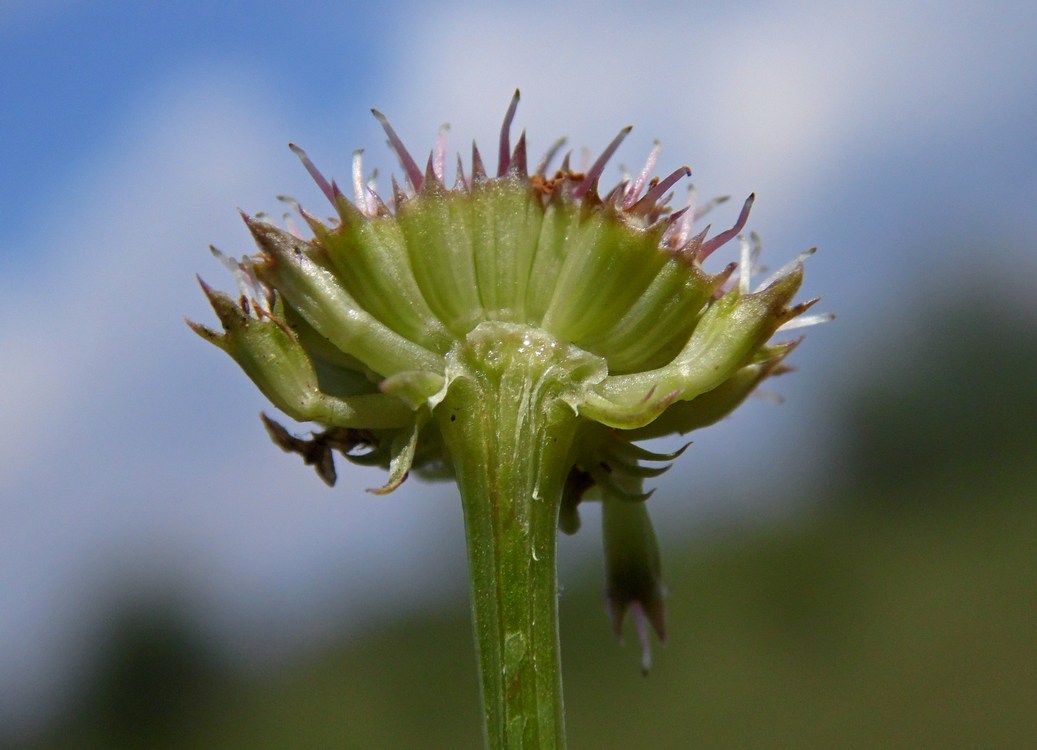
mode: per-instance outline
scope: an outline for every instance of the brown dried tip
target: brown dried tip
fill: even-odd
[[[337,479],[331,448],[328,441],[321,435],[317,435],[311,440],[306,440],[293,436],[281,425],[268,417],[265,413],[261,413],[260,417],[272,441],[285,452],[293,452],[302,456],[305,464],[314,467],[319,477],[329,486],[334,486]]]

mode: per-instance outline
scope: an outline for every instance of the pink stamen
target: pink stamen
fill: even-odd
[[[582,183],[574,189],[573,194],[575,198],[581,198],[597,182],[609,160],[632,129],[632,126],[624,127],[589,169]]]
[[[639,175],[626,192],[623,202],[623,208],[628,208],[632,205],[637,202],[639,193],[648,182],[651,174],[654,169],[661,151],[660,143],[656,141],[650,153],[642,170]]]
[[[383,114],[375,109],[371,109],[372,113],[382,126],[389,140],[390,147],[396,154],[411,186],[416,191],[420,190],[423,178],[421,170]]]
[[[334,207],[336,204],[335,192],[328,181],[315,166],[306,154],[303,149],[293,143],[289,143],[289,147],[296,155],[300,160],[311,177],[332,204]]]
[[[649,213],[655,206],[660,197],[679,180],[691,174],[691,170],[687,165],[676,170],[650,189],[642,198],[629,209],[630,213],[645,215]]]
[[[755,199],[755,195],[753,192],[746,200],[735,224],[732,228],[721,233],[703,243],[698,252],[698,260],[701,261],[706,259],[717,249],[736,236],[743,228],[748,218],[752,206]]]
[[[498,177],[504,176],[509,166],[510,160],[510,129],[516,112],[520,97],[520,90],[516,89],[505,116],[500,135],[499,152]]]
[[[682,224],[684,224],[685,218],[689,213],[689,207],[686,207],[671,214],[666,218],[667,228],[663,235],[662,240],[668,247],[674,248],[679,247],[682,243],[680,237]]]
[[[699,218],[700,216],[697,209],[698,191],[694,183],[690,183],[689,186],[689,192],[687,206],[690,210],[691,217],[688,222],[693,222]]]

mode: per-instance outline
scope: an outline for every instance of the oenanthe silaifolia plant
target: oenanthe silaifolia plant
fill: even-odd
[[[797,342],[771,343],[774,333],[824,320],[826,316],[800,316],[815,300],[792,304],[803,275],[803,255],[755,286],[749,280],[758,243],[741,240],[740,260],[710,274],[702,262],[743,231],[754,197],[746,200],[733,227],[715,234],[691,229],[705,209],[670,210],[671,187],[691,172],[685,166],[662,178],[653,177],[657,146],[641,172],[603,193],[598,184],[606,164],[631,128],[624,128],[587,169],[574,169],[567,154],[556,171],[549,168],[561,142],[530,170],[524,133],[512,149],[509,134],[518,99],[517,91],[502,123],[496,171],[490,174],[474,144],[469,173],[459,163],[452,188],[447,185],[443,134],[422,168],[383,116],[375,112],[402,167],[403,185],[393,177],[388,195],[364,175],[360,151],[353,153],[352,200],[318,171],[300,148],[291,146],[333,207],[336,217],[324,221],[291,202],[309,230],[244,216],[260,252],[236,262],[222,257],[238,279],[239,295],[228,295],[201,284],[223,326],[221,333],[191,322],[197,333],[229,354],[280,412],[322,428],[307,438],[297,437],[264,415],[265,425],[280,448],[299,453],[329,485],[335,482],[333,451],[358,464],[383,466],[389,475],[379,494],[396,489],[410,473],[456,479],[462,499],[487,743],[491,749],[565,747],[557,621],[556,528],[571,534],[579,527],[578,504],[591,499],[602,501],[607,610],[617,634],[631,611],[643,648],[643,669],[649,667],[648,626],[663,640],[665,590],[643,485],[680,453],[652,453],[639,442],[710,425],[728,414],[765,378],[778,372]]]

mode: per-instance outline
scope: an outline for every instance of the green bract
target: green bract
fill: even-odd
[[[561,736],[560,706],[541,705],[545,665],[553,648],[532,625],[554,614],[554,528],[576,531],[579,501],[602,499],[609,610],[618,633],[626,610],[635,611],[642,640],[649,623],[663,636],[663,595],[656,543],[644,502],[643,479],[660,473],[677,454],[655,454],[637,446],[636,441],[692,430],[713,423],[733,410],[765,377],[779,370],[793,343],[769,344],[772,334],[810,306],[790,304],[802,281],[802,263],[795,261],[753,292],[749,288],[750,254],[744,239],[739,275],[733,262],[717,274],[703,270],[704,259],[743,230],[752,200],[748,199],[734,227],[711,238],[690,232],[696,210],[670,211],[668,189],[691,171],[683,168],[661,180],[649,177],[657,149],[639,177],[626,179],[602,198],[597,185],[606,163],[629,129],[625,129],[585,173],[572,170],[567,155],[557,172],[547,173],[551,154],[530,174],[524,134],[512,151],[508,137],[518,93],[502,128],[498,171],[489,177],[474,146],[470,174],[459,169],[453,188],[445,185],[443,139],[422,170],[379,114],[407,180],[386,203],[363,178],[359,152],[354,156],[353,201],[320,174],[301,151],[294,147],[338,214],[328,223],[298,208],[311,236],[246,217],[260,254],[227,263],[239,279],[237,299],[202,286],[224,327],[222,334],[192,323],[194,330],[229,353],[276,407],[295,420],[318,423],[323,430],[302,440],[268,419],[270,433],[282,448],[301,453],[330,484],[335,479],[332,450],[357,463],[387,466],[390,479],[379,493],[398,487],[411,470],[458,479],[464,503],[481,659],[499,658],[483,684],[490,738]],[[525,713],[493,713],[494,691],[527,695]],[[480,605],[480,565],[489,583],[513,587]]]

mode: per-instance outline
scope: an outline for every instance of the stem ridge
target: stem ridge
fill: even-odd
[[[435,411],[458,478],[464,512],[474,621],[488,746],[493,750],[558,750],[565,747],[557,609],[556,545],[558,516],[564,482],[573,463],[572,448],[578,420],[565,398],[590,371],[587,353],[562,345],[541,331],[511,323],[491,322],[478,327],[452,354],[452,380],[441,408]]]

